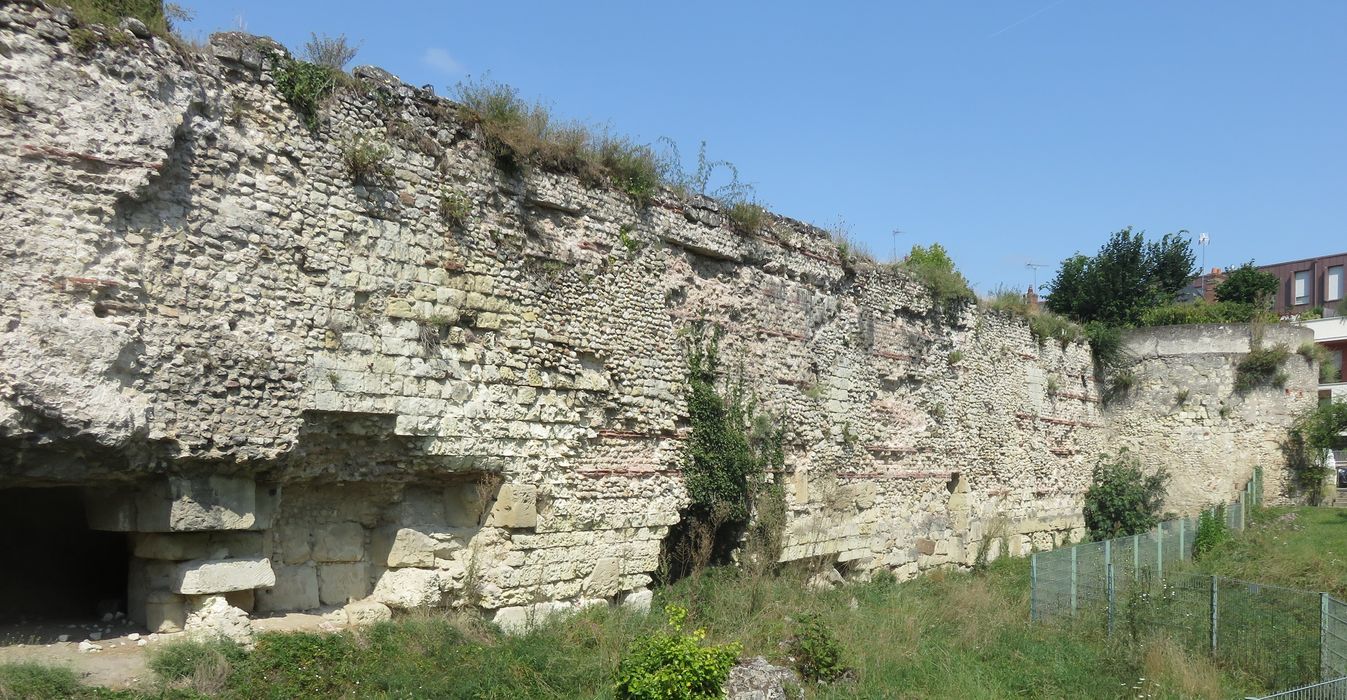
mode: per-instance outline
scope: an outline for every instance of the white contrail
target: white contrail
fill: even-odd
[[[1056,0],[1056,1],[1011,24],[989,35],[988,38],[993,38],[1051,9],[1066,1],[1064,0]]]

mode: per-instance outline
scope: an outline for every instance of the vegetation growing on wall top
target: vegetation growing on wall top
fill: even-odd
[[[1291,354],[1285,343],[1266,348],[1262,347],[1259,337],[1254,337],[1250,352],[1240,359],[1236,366],[1235,390],[1241,393],[1264,387],[1279,388],[1285,386],[1288,376],[1282,367]]]
[[[926,288],[936,306],[948,313],[968,303],[975,301],[976,297],[969,286],[966,279],[956,268],[946,249],[940,243],[933,243],[929,246],[914,245],[906,258],[897,266],[912,275]]]
[[[319,111],[323,102],[336,91],[343,75],[340,70],[328,66],[287,57],[278,53],[272,53],[271,58],[273,65],[273,78],[276,88],[310,131],[316,131],[319,125]]]

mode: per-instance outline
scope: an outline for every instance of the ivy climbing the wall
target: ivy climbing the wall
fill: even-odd
[[[678,525],[673,527],[665,543],[663,568],[666,580],[675,580],[712,564],[726,563],[747,532],[754,548],[762,545],[762,540],[779,540],[779,533],[760,532],[761,526],[748,531],[763,493],[778,497],[769,499],[774,507],[779,499],[779,489],[768,489],[767,473],[779,471],[783,464],[782,431],[765,415],[759,415],[744,390],[742,370],[727,385],[723,396],[719,387],[721,328],[694,323],[685,336],[688,371],[687,407],[691,429],[684,471],[686,487],[690,501]],[[778,524],[784,520],[773,506],[768,519]],[[760,554],[771,558],[770,550]]]

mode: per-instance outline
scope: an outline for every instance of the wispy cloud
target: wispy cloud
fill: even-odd
[[[1046,6],[1045,6],[1023,18],[1006,26],[999,30],[989,35],[988,38],[993,38],[1012,29],[1017,26],[1061,4],[1064,0],[1057,0]]]
[[[464,72],[464,67],[443,48],[427,48],[422,56],[422,63],[429,67],[446,74],[455,75]]]

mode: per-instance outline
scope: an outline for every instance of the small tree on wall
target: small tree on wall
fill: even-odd
[[[1092,483],[1085,495],[1084,518],[1092,540],[1100,540],[1141,533],[1155,526],[1159,521],[1166,487],[1170,477],[1168,471],[1162,467],[1152,474],[1144,473],[1139,460],[1124,449],[1115,457],[1106,453],[1101,455],[1093,470]]]

